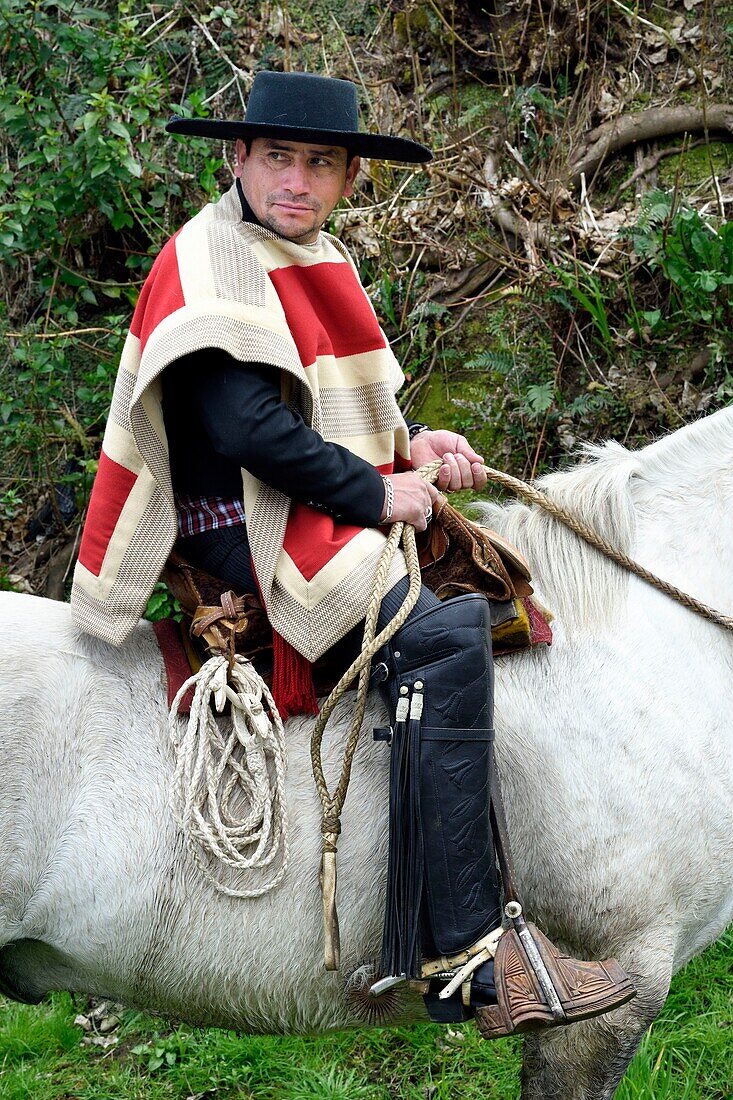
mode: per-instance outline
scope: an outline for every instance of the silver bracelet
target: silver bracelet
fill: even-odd
[[[382,479],[385,486],[386,496],[386,510],[382,522],[388,522],[392,519],[394,503],[394,488],[393,483],[390,477],[382,475]]]

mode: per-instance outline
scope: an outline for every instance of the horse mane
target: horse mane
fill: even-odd
[[[600,445],[586,444],[580,448],[581,460],[575,467],[538,478],[538,488],[605,538],[613,547],[632,556],[637,528],[637,509],[642,501],[652,501],[652,509],[659,515],[663,509],[661,502],[673,501],[676,511],[687,505],[699,512],[701,499],[724,478],[733,488],[733,407],[728,407],[679,429],[634,453],[613,440]],[[590,546],[539,507],[515,503],[507,505],[477,504],[478,518],[513,541],[528,559],[541,596],[567,629],[590,627],[610,622],[625,600],[629,574]]]
[[[474,517],[501,533],[517,546],[528,559],[539,595],[567,629],[609,622],[625,597],[628,581],[628,574],[539,507],[515,503],[504,505],[482,503],[476,506]],[[636,519],[629,481],[641,472],[642,465],[638,457],[612,440],[602,445],[586,444],[581,449],[583,461],[566,471],[551,473],[538,479],[537,485],[545,494],[595,530],[617,549],[628,554],[633,545],[636,528]]]

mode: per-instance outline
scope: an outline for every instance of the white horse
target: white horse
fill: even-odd
[[[344,951],[340,975],[323,970],[319,886],[319,807],[309,763],[310,719],[288,722],[287,796],[293,859],[283,884],[261,899],[236,902],[205,884],[171,818],[167,800],[172,769],[160,655],[146,623],[121,650],[78,635],[63,604],[6,593],[1,597],[0,748],[0,988],[32,1002],[54,988],[86,991],[195,1023],[273,1032],[338,1028],[357,1022],[344,977],[378,953],[386,856],[387,750],[366,734],[356,756],[339,849],[339,906]],[[612,1096],[644,1031],[663,1006],[672,974],[723,932],[733,913],[733,639],[618,569],[544,514],[520,505],[489,510],[491,522],[517,543],[534,565],[540,598],[557,613],[553,647],[497,662],[497,747],[520,886],[530,916],[580,957],[616,956],[636,983],[639,996],[609,1016],[526,1038],[523,1100],[599,1100]],[[593,451],[594,461],[545,479],[547,491],[652,570],[722,610],[733,610],[733,408],[682,429],[633,455],[614,443]],[[325,749],[327,774],[334,775],[352,704],[349,696],[339,705]],[[420,1019],[421,1001],[407,998],[396,1020]],[[376,698],[367,712],[366,731],[385,720]]]

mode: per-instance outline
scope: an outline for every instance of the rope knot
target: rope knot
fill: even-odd
[[[322,819],[321,827],[323,846],[323,852],[329,852],[336,853],[338,839],[341,833],[341,824],[339,816],[325,815]]]

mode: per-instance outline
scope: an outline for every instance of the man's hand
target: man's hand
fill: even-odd
[[[394,523],[403,521],[409,523],[419,531],[424,531],[427,526],[427,515],[432,509],[433,502],[439,498],[438,490],[413,471],[390,475],[394,491],[394,499],[391,518],[387,522]],[[386,507],[386,500],[380,521],[385,521]]]
[[[415,469],[440,459],[443,463],[437,476],[436,487],[442,491],[456,491],[462,489],[483,489],[488,481],[484,466],[484,459],[474,451],[463,436],[444,430],[420,432],[412,439],[410,449],[412,464]]]

